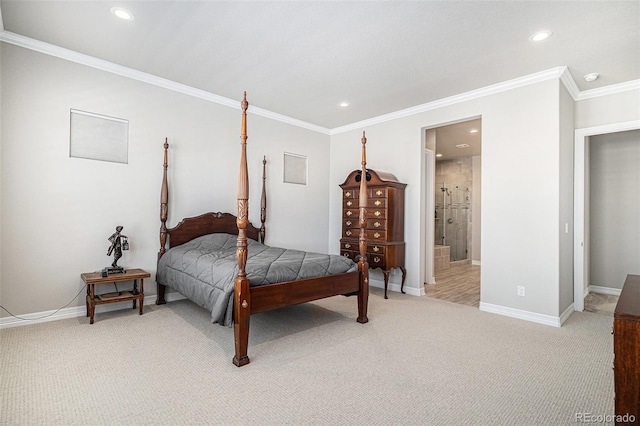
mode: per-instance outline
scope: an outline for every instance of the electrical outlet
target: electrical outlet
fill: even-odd
[[[525,296],[525,287],[523,286],[517,286],[517,295],[520,296]]]

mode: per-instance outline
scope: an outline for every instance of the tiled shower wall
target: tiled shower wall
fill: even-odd
[[[441,191],[439,186],[444,181],[449,188],[461,187],[473,189],[473,164],[472,157],[463,157],[458,159],[437,161],[435,168],[435,191],[436,197],[440,197]],[[467,229],[467,259],[470,263],[471,255],[471,242],[472,236],[471,217],[471,207],[468,212]],[[435,244],[442,244],[441,241],[435,241]],[[470,192],[472,198],[474,192]],[[471,198],[468,205],[471,206]]]

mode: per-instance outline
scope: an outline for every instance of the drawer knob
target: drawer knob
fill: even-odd
[[[374,203],[375,206],[379,206],[383,203],[379,200],[376,200]]]
[[[379,257],[375,256],[373,260],[374,260],[375,263],[379,263],[381,259]]]
[[[381,212],[379,211],[377,211],[373,214],[377,217],[381,215]]]
[[[374,227],[379,227],[381,226],[380,222],[375,222],[374,225]]]
[[[377,238],[378,238],[382,235],[380,233],[376,232],[375,234],[374,232],[374,237]]]
[[[376,195],[381,196],[383,193],[383,191],[381,190],[377,190],[376,193]]]
[[[375,246],[374,245],[373,250],[374,252],[378,252],[380,249],[379,247]]]
[[[351,226],[352,224],[352,223],[350,220],[346,222],[347,227],[348,226]]]
[[[347,230],[345,234],[348,236],[351,236],[352,234],[353,233],[349,230]]]
[[[352,204],[352,201],[347,201],[346,205],[348,206],[352,206],[353,202]]]
[[[345,191],[345,196],[347,197],[351,197],[351,192],[347,191],[346,193]]]
[[[347,211],[346,214],[347,216],[351,216],[353,214],[352,211]]]
[[[351,245],[348,243],[346,243],[345,246],[345,248],[349,249],[350,247],[351,249]]]

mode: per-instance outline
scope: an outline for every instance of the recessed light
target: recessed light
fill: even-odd
[[[545,31],[540,31],[533,34],[529,37],[530,42],[531,41],[536,42],[542,41],[548,38],[552,35],[552,31],[543,30]]]
[[[442,154],[436,154],[436,157],[441,157],[444,155]]]
[[[341,102],[340,105],[340,107],[345,108],[349,106],[349,103],[347,102]]]
[[[588,82],[591,82],[596,80],[598,78],[599,74],[597,73],[588,73],[590,74],[586,74],[583,78]]]
[[[121,19],[130,21],[134,19],[134,17],[132,13],[127,10],[123,8],[118,7],[114,7],[111,9],[111,13]]]
[[[468,133],[472,133],[473,134],[478,132],[478,129],[472,129],[468,131],[470,132]]]
[[[471,145],[466,144],[462,143],[464,144],[457,144],[456,147],[459,148],[467,148]]]

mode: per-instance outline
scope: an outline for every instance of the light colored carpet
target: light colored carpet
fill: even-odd
[[[342,296],[252,316],[248,364],[240,369],[232,365],[233,329],[209,323],[209,313],[187,301],[147,306],[142,317],[131,309],[97,314],[94,326],[83,317],[1,330],[0,401],[0,425],[144,425],[213,424],[304,425],[308,424],[355,425],[433,424],[438,425],[552,425],[575,424],[575,413],[613,414],[612,318],[591,313],[574,313],[561,329],[482,312],[475,308],[434,299],[394,293],[385,301],[378,288],[371,291],[368,325],[356,324],[356,298]]]

